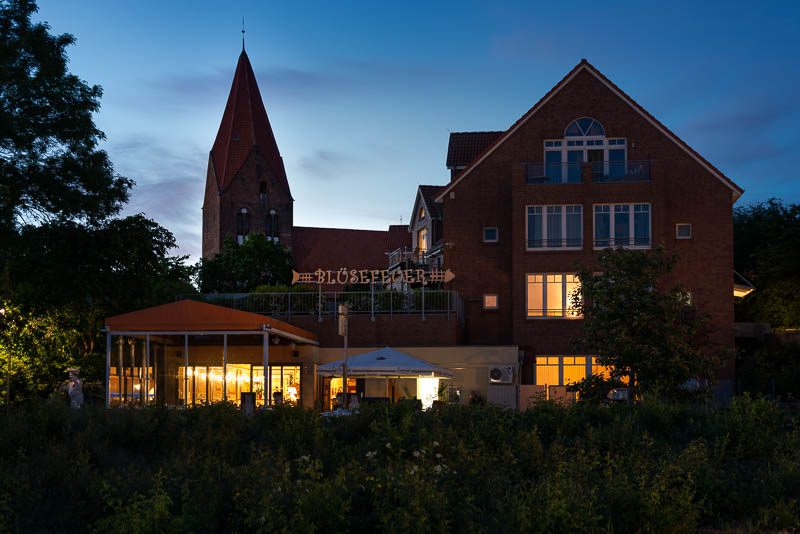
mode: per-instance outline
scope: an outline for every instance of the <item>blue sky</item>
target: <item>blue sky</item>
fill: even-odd
[[[106,147],[118,172],[137,181],[125,213],[144,212],[175,233],[182,254],[199,257],[202,201],[208,154],[218,128],[241,45],[241,20],[245,16],[247,48],[287,171],[295,201],[295,225],[380,229],[409,219],[417,184],[445,184],[449,178],[445,160],[449,131],[500,130],[507,128],[584,57],[648,110],[747,191],[737,205],[775,197],[800,202],[800,100],[800,7],[797,3],[673,2],[402,2],[132,2],[41,0],[37,20],[47,21],[55,33],[71,32],[78,40],[69,50],[71,72],[105,89],[97,124],[107,135]]]

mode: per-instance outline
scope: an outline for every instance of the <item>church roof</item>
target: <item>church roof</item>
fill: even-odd
[[[256,147],[266,159],[278,181],[289,192],[289,186],[284,166],[260,93],[253,70],[244,49],[239,58],[228,99],[219,129],[211,151],[211,156],[218,187],[220,191],[227,188],[252,151]]]

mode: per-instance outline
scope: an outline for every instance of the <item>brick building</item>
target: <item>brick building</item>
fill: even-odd
[[[195,306],[177,303],[108,319],[109,406],[152,398],[177,405],[237,398],[243,392],[281,393],[306,406],[330,407],[337,387],[353,393],[380,390],[391,396],[422,395],[420,382],[369,383],[369,379],[344,380],[317,375],[316,367],[343,358],[343,340],[338,331],[337,308],[343,302],[350,303],[349,354],[353,356],[389,346],[451,372],[448,394],[464,403],[472,394],[521,408],[532,395],[566,396],[566,385],[596,371],[592,354],[576,354],[570,341],[581,333],[582,319],[573,315],[568,298],[577,283],[578,263],[597,270],[600,251],[611,246],[648,250],[658,246],[679,252],[679,262],[671,276],[690,292],[694,305],[712,316],[713,343],[734,347],[732,205],[744,191],[663,125],[584,59],[506,131],[451,133],[446,162],[452,176],[446,185],[419,185],[408,224],[377,231],[293,226],[293,199],[284,167],[247,55],[242,51],[219,131],[210,153],[203,210],[203,256],[218,254],[226,236],[242,242],[250,232],[261,232],[292,250],[298,271],[353,269],[389,274],[410,269],[450,269],[456,277],[445,284],[369,283],[369,289],[346,293],[325,283],[315,292],[256,295],[210,295]],[[718,370],[722,395],[732,392],[733,364]],[[237,308],[235,313],[208,303]]]
[[[695,305],[712,316],[715,343],[733,348],[733,255],[732,204],[744,191],[680,139],[584,59],[505,132],[452,133],[447,163],[452,173],[451,182],[439,191],[435,200],[441,204],[444,227],[444,263],[459,275],[450,284],[465,300],[464,344],[514,344],[524,351],[521,383],[565,382],[592,369],[590,356],[574,354],[569,341],[580,333],[582,320],[571,315],[566,297],[574,286],[577,263],[595,267],[600,250],[613,245],[647,250],[660,245],[678,251],[680,259],[673,276],[690,291]],[[733,367],[720,370],[719,379],[733,380]]]

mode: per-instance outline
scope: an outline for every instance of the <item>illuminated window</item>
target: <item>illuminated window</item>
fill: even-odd
[[[572,296],[579,286],[579,280],[576,275],[568,274],[528,274],[527,279],[527,317],[559,317],[576,318],[580,316],[572,308]]]
[[[421,208],[420,206],[419,217],[421,219],[423,219],[426,215],[425,209],[423,205]]]
[[[535,379],[536,385],[542,385],[546,386],[553,385],[560,385],[559,372],[559,356],[540,356],[536,358]]]
[[[641,204],[610,204],[594,206],[594,245],[596,249],[608,247],[643,248],[651,248],[651,233],[650,204],[643,203]]]
[[[527,245],[528,250],[553,249],[579,249],[583,247],[582,232],[582,205],[567,205],[565,206],[528,206],[526,223]]]
[[[585,378],[587,374],[586,357],[584,356],[562,356],[563,368],[563,385],[571,384],[579,381]]]
[[[691,239],[692,235],[692,225],[688,223],[680,223],[676,225],[676,239]]]
[[[485,294],[483,297],[483,309],[498,309],[498,294]]]
[[[550,386],[563,386],[575,383],[587,377],[587,356],[537,356],[535,367],[535,381],[536,385]]]
[[[423,228],[418,231],[417,238],[417,247],[420,253],[423,254],[428,250],[428,228]]]
[[[178,366],[178,381],[179,397],[191,405],[204,404],[210,402],[220,402],[224,400],[223,383],[225,384],[228,401],[240,404],[242,392],[252,392],[256,394],[256,405],[274,404],[278,402],[293,405],[300,404],[301,365],[269,365],[268,383],[265,388],[263,366],[228,363],[225,376],[221,366]],[[183,384],[187,386],[186,392]]]
[[[483,230],[483,242],[498,242],[498,229],[495,227],[484,227]]]

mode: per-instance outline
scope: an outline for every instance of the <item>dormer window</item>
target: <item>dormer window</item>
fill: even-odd
[[[624,178],[626,174],[626,138],[607,139],[604,127],[597,120],[587,117],[582,117],[571,122],[565,130],[563,139],[544,140],[544,163],[542,167],[529,166],[528,183],[582,183],[583,163],[591,163],[593,180]],[[531,173],[538,175],[533,177]]]
[[[237,242],[240,246],[244,241],[249,233],[250,229],[250,215],[246,208],[242,208],[241,211],[236,214],[236,220]]]

